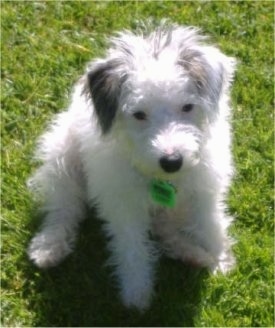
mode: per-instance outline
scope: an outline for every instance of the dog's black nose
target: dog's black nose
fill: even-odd
[[[170,155],[166,155],[160,158],[159,162],[161,167],[165,172],[169,173],[173,173],[177,171],[181,168],[183,161],[182,155],[178,153],[174,153]]]

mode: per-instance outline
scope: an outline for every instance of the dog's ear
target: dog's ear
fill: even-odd
[[[103,61],[97,62],[93,64],[88,68],[87,77],[85,88],[85,92],[90,96],[94,105],[96,114],[101,128],[103,133],[105,134],[109,132],[117,112],[119,100],[121,89],[122,84],[126,77],[119,72],[119,68],[121,64],[118,60],[112,59],[114,60]]]
[[[197,87],[199,94],[204,98],[208,98],[209,103],[215,104],[219,101],[220,95],[228,89],[233,78],[235,67],[235,60],[222,54],[218,49],[208,46],[205,46],[195,49],[186,48],[181,53],[179,62],[190,75]]]

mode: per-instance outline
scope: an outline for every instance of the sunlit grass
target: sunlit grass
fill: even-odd
[[[2,281],[1,314],[2,326],[246,326],[274,326],[273,291],[273,155],[273,32],[273,2],[258,1],[246,2],[102,2],[23,2],[1,2],[2,20],[2,81],[1,93],[2,115],[2,256],[1,275]],[[228,276],[210,276],[205,272],[189,268],[178,262],[166,259],[162,260],[159,269],[155,298],[150,310],[143,314],[128,310],[121,305],[109,271],[104,265],[107,253],[99,222],[95,220],[87,220],[82,227],[76,251],[60,266],[47,272],[38,270],[27,260],[26,247],[37,226],[34,205],[26,188],[25,181],[36,165],[32,160],[36,139],[53,115],[67,106],[72,85],[82,73],[87,62],[92,58],[101,54],[104,48],[104,36],[122,28],[134,28],[138,19],[144,19],[153,16],[156,20],[166,17],[181,24],[200,26],[228,55],[236,56],[239,63],[233,91],[233,127],[234,143],[233,148],[236,165],[236,175],[228,200],[230,211],[237,219],[231,231],[237,242],[234,248],[238,263],[236,269]]]

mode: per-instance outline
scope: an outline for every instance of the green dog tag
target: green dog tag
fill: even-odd
[[[173,208],[175,206],[176,202],[176,188],[170,183],[166,181],[156,180],[152,180],[150,188],[150,193],[153,200],[157,203],[165,207]]]

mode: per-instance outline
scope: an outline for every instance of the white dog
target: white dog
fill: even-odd
[[[229,186],[233,170],[230,147],[230,124],[229,90],[235,66],[235,60],[225,56],[217,48],[205,44],[205,37],[201,36],[196,28],[162,24],[156,30],[136,35],[126,31],[111,39],[111,46],[105,58],[92,61],[85,74],[76,85],[68,111],[59,114],[48,132],[43,135],[39,143],[38,158],[44,162],[30,182],[34,191],[43,197],[46,216],[41,231],[32,239],[28,252],[30,257],[38,267],[45,268],[56,265],[73,250],[78,224],[85,216],[85,204],[96,205],[99,215],[105,222],[105,231],[108,237],[111,254],[111,262],[114,266],[124,304],[142,309],[149,305],[154,285],[154,265],[160,253],[158,249],[162,247],[169,256],[226,273],[233,265],[235,260],[229,251],[233,241],[226,235],[231,219],[225,212],[224,198]]]

